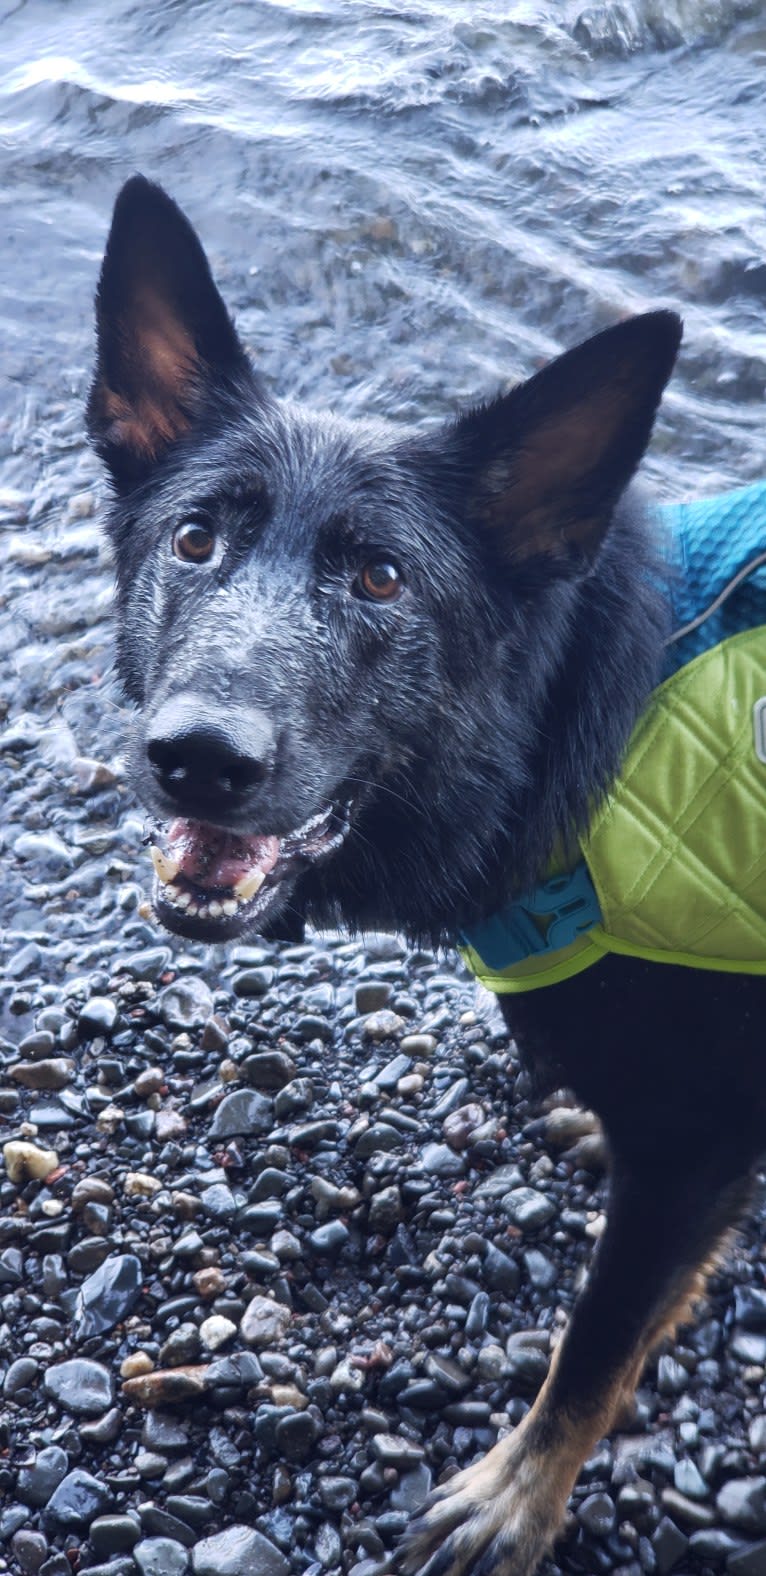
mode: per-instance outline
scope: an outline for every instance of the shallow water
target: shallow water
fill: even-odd
[[[268,378],[281,389],[345,409],[433,419],[528,372],[553,352],[631,311],[671,304],[686,317],[686,343],[645,469],[663,497],[716,491],[766,473],[763,414],[766,361],[766,221],[763,201],[766,10],[751,0],[627,0],[621,5],[453,0],[177,0],[116,6],[97,0],[6,0],[0,6],[0,322],[5,370],[0,417],[1,593],[0,696],[11,713],[65,708],[80,751],[108,750],[120,718],[82,686],[109,666],[108,572],[93,513],[96,466],[84,446],[82,412],[91,352],[91,301],[114,195],[125,176],[138,169],[163,182],[197,223],[244,336]]]

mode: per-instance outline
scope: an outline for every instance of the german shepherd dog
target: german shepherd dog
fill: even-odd
[[[190,223],[162,190],[137,176],[119,193],[97,293],[98,359],[87,412],[90,436],[109,471],[115,494],[108,525],[116,553],[119,672],[138,713],[134,787],[157,821],[154,905],[159,922],[180,935],[213,943],[294,923],[296,913],[320,925],[394,929],[429,944],[449,943],[539,880],[561,835],[582,827],[618,772],[629,735],[659,677],[668,625],[666,573],[646,516],[628,487],[645,450],[682,333],[677,316],[660,310],[621,323],[563,355],[510,392],[425,432],[339,418],[275,399],[247,359]],[[546,1381],[524,1422],[481,1460],[440,1487],[416,1520],[394,1567],[413,1576],[531,1576],[554,1539],[581,1464],[631,1395],[648,1353],[682,1318],[749,1194],[749,1174],[766,1132],[766,989],[759,978],[611,956],[565,982],[499,1001],[540,1091],[567,1085],[601,1117],[612,1159],[609,1222]]]

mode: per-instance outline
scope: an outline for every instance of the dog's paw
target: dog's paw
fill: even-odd
[[[455,1476],[427,1502],[396,1554],[392,1567],[403,1576],[533,1576],[559,1530],[569,1485],[556,1481],[551,1462],[527,1453],[513,1435],[496,1446],[483,1460]]]

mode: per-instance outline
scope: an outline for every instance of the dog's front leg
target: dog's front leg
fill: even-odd
[[[557,1535],[571,1488],[592,1446],[608,1431],[624,1398],[632,1393],[648,1352],[667,1328],[673,1328],[702,1284],[701,1272],[746,1199],[747,1184],[712,1172],[707,1180],[664,1164],[661,1156],[646,1155],[644,1164],[615,1165],[609,1221],[588,1283],[577,1303],[540,1395],[521,1425],[477,1463],[461,1472],[435,1494],[411,1530],[392,1568],[409,1576],[532,1576]]]

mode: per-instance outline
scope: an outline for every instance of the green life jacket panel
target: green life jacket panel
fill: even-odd
[[[751,515],[751,538],[737,543],[745,567],[756,562],[756,573],[738,581],[740,630],[731,634],[720,608],[714,614],[716,643],[704,650],[704,621],[678,640],[687,660],[655,690],[633,733],[620,776],[581,840],[583,864],[552,874],[536,888],[463,936],[465,961],[485,986],[499,994],[533,989],[565,979],[612,952],[707,969],[766,974],[766,585],[757,561],[766,545],[766,486],[705,502],[704,533],[715,530],[715,503],[722,509]],[[695,606],[711,589],[709,574],[694,598],[685,585],[684,625],[695,622]],[[729,568],[724,548],[706,557],[719,581]],[[675,524],[694,525],[693,506],[673,506]],[[755,627],[741,628],[756,612],[762,617]]]

